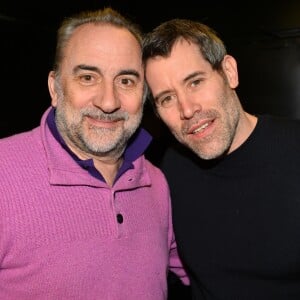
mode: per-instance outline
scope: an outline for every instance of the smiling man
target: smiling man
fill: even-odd
[[[191,20],[175,19],[161,24],[146,36],[143,46],[146,80],[150,89],[150,98],[157,114],[170,130],[179,143],[174,142],[163,157],[161,167],[167,176],[171,188],[174,228],[179,251],[190,276],[193,299],[220,299],[267,300],[300,299],[300,241],[299,237],[300,225],[300,120],[289,120],[273,116],[261,115],[255,116],[244,111],[236,92],[239,81],[236,60],[226,52],[225,46],[214,30],[203,24]]]
[[[165,178],[160,170],[145,159],[144,153],[151,140],[150,135],[140,126],[145,96],[144,73],[141,48],[141,34],[137,27],[114,10],[109,8],[98,11],[84,12],[65,20],[59,29],[54,69],[49,73],[48,81],[52,104],[43,115],[40,126],[30,131],[2,139],[0,145],[0,300],[20,299],[25,300],[56,300],[60,299],[93,300],[163,300],[167,299],[167,276],[169,269],[177,274],[184,282],[188,282],[178,257],[173,233],[169,189]]]

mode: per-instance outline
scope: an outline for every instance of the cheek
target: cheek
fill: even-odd
[[[70,103],[75,107],[80,107],[84,106],[94,98],[98,96],[100,92],[98,87],[96,86],[83,86],[79,85],[76,81],[67,81],[69,82],[65,85],[64,94],[68,101]]]
[[[94,92],[89,92],[85,91],[85,92],[78,90],[79,91],[74,91],[72,90],[67,93],[65,97],[65,101],[68,102],[68,106],[69,105],[75,109],[80,109],[85,107],[89,105],[88,104],[93,102],[94,97],[96,97]]]
[[[138,93],[136,94],[126,95],[120,96],[120,98],[122,110],[126,111],[130,114],[136,114],[140,112],[142,110],[143,106],[142,93]]]
[[[139,114],[137,113],[141,112],[142,108],[142,103],[140,100],[139,103],[134,104],[130,103],[132,104],[125,106],[123,106],[123,110],[127,111],[129,114],[134,115]]]

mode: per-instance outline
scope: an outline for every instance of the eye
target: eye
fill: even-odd
[[[202,81],[201,79],[195,79],[197,80],[193,80],[190,84],[191,87],[195,87],[199,86]]]
[[[137,82],[136,78],[126,76],[128,77],[118,77],[115,82],[117,86],[123,89],[132,89],[136,87],[137,86]]]
[[[84,75],[83,74],[82,79],[86,81],[90,81],[92,78],[92,76],[90,75]]]
[[[90,74],[82,74],[78,76],[78,79],[81,84],[86,85],[92,85],[96,83],[97,81],[97,80],[94,75]]]
[[[171,94],[167,95],[164,95],[160,97],[156,100],[156,105],[161,107],[166,108],[170,107],[174,104],[176,103],[177,98],[175,94]]]
[[[127,86],[131,86],[135,83],[130,79],[126,78],[122,78],[121,80],[121,84]]]

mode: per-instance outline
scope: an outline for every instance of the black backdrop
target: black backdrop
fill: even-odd
[[[29,129],[39,124],[40,117],[45,108],[51,103],[47,88],[47,76],[52,64],[56,35],[56,29],[63,18],[80,10],[99,8],[106,6],[111,6],[140,24],[143,30],[147,31],[167,19],[175,17],[189,18],[202,21],[215,28],[225,42],[229,52],[237,58],[240,77],[240,84],[238,91],[245,108],[251,112],[256,113],[261,112],[300,118],[300,53],[299,49],[300,27],[300,1],[295,0],[277,1],[246,1],[238,5],[231,1],[220,1],[216,0],[208,1],[186,1],[176,4],[171,1],[105,1],[86,0],[78,1],[56,0],[45,2],[14,0],[2,0],[0,4],[1,64],[0,80],[1,98],[0,137],[6,136]],[[146,109],[144,124],[154,135],[159,133],[160,124],[153,120],[151,109]]]

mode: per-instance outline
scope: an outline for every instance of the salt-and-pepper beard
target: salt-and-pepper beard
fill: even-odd
[[[74,109],[69,103],[67,98],[64,94],[60,84],[56,81],[56,89],[58,94],[58,98],[56,110],[56,124],[59,132],[66,141],[67,144],[71,143],[72,147],[78,149],[82,152],[98,157],[108,156],[112,158],[119,158],[123,153],[126,147],[128,141],[140,125],[143,114],[143,106],[141,106],[141,110],[136,114],[131,116],[126,112],[121,110],[111,113],[106,113],[95,107],[86,107],[79,110]],[[110,121],[114,121],[121,120],[125,126],[114,128],[103,128],[94,126],[85,122],[85,116],[89,116],[95,119]],[[127,123],[129,119],[131,123]]]

